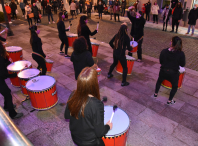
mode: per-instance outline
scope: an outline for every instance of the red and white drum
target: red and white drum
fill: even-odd
[[[126,113],[126,112],[119,108],[116,109],[118,110],[116,110],[112,121],[113,125],[112,129],[108,131],[108,133],[103,137],[102,138],[105,144],[105,146],[126,146],[126,143],[129,129],[130,125],[130,122],[129,117]],[[110,120],[112,112],[113,112],[113,106],[104,106],[104,124],[105,124]]]
[[[26,69],[24,70],[20,72],[19,71],[18,77],[20,81],[20,84],[22,92],[24,95],[28,96],[27,90],[25,86],[26,86],[27,81],[34,77],[38,76],[40,74],[40,70],[36,69]]]
[[[9,46],[11,47],[6,47],[6,51],[9,55],[9,56],[12,60],[13,62],[18,61],[23,59],[22,50],[22,48],[17,46]]]
[[[101,74],[101,70],[102,72],[101,68],[97,68],[96,70],[97,72],[97,76],[98,78]]]
[[[10,74],[17,73],[17,74],[21,71],[26,68],[30,68],[32,67],[31,62],[23,60],[22,61],[18,61],[14,62],[7,66],[8,73]],[[20,81],[18,77],[19,76],[12,78],[10,78],[12,85],[16,87],[20,87]]]
[[[178,84],[178,89],[182,87],[182,84],[185,72],[185,68],[184,67],[180,67],[179,72],[180,72]],[[172,85],[171,82],[167,81],[169,80],[164,80],[161,85],[169,89],[172,89]]]
[[[126,55],[127,62],[127,66],[128,70],[127,75],[131,75],[134,63],[134,62],[136,59],[128,55]],[[119,60],[118,63],[116,67],[116,72],[121,73],[119,74],[123,74],[123,69],[121,64]]]
[[[56,88],[56,81],[53,77],[44,75],[40,76],[38,76],[31,79],[26,83],[26,88],[28,92],[28,94],[30,98],[31,103],[33,108],[40,110],[45,110],[50,108],[56,105],[58,101],[57,93]]]
[[[92,42],[91,41],[92,51],[92,57],[96,57],[98,52],[99,44]]]
[[[68,37],[68,41],[69,47],[72,47],[74,40],[78,38],[78,35],[76,34],[70,34],[66,37]]]
[[[51,71],[54,61],[53,61],[49,59],[45,59],[46,62],[47,72],[51,72]]]
[[[130,45],[132,46],[133,45],[134,46],[132,50],[130,52],[132,53],[137,52],[138,48],[138,43],[135,41],[130,41]]]

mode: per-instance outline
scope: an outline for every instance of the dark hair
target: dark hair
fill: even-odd
[[[62,16],[63,14],[63,12],[59,12],[58,17],[57,24],[58,22],[63,20]]]
[[[5,48],[5,47],[0,40],[0,56],[1,56],[6,59],[7,54]]]
[[[87,42],[85,38],[82,36],[78,37],[73,43],[73,47],[74,51],[76,54],[80,54],[88,50]]]
[[[80,36],[81,32],[81,27],[84,25],[86,25],[85,20],[89,19],[87,17],[87,16],[84,15],[80,17],[79,23],[77,29],[77,34],[79,34]]]
[[[124,38],[126,34],[127,36],[127,26],[125,25],[121,25],[121,26],[115,38],[114,43],[115,44],[114,47],[115,45],[114,49],[117,49],[118,47],[118,46],[122,48],[123,50]]]
[[[143,14],[142,11],[139,11],[139,13],[142,17]]]
[[[175,51],[182,51],[182,41],[180,37],[176,36],[175,36],[173,37],[172,38],[172,47],[173,47]]]
[[[96,98],[100,100],[99,88],[97,76],[97,70],[91,67],[85,67],[81,72],[78,77],[77,82],[77,89],[74,93],[70,100],[69,99],[67,103],[71,114],[71,116],[75,117],[77,120],[79,114],[84,117],[84,110],[86,106],[88,99],[88,95],[90,94]]]
[[[32,47],[33,42],[33,38],[34,36],[38,37],[37,33],[35,31],[37,30],[37,26],[34,25],[29,28],[30,30],[31,36],[30,39],[30,43]]]
[[[178,2],[175,7],[178,7],[178,3],[180,3],[180,7],[178,8],[182,8],[182,3],[180,2]]]

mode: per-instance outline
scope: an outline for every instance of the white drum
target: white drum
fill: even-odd
[[[133,52],[137,52],[138,48],[138,43],[135,41],[130,41],[130,46],[134,45],[132,46],[134,46],[132,50],[129,52],[135,53]]]

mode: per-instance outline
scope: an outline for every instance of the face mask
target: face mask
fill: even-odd
[[[40,32],[40,30],[37,30],[36,33],[39,34]]]
[[[32,5],[35,6],[35,4]]]
[[[65,15],[62,15],[62,18],[65,19]]]

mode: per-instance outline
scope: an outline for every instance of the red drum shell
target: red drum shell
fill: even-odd
[[[127,75],[131,75],[134,63],[134,60],[136,59],[127,59],[127,66],[128,70]],[[118,63],[116,67],[116,72],[121,73],[119,74],[123,74],[123,69],[121,64],[119,60]]]
[[[11,58],[13,62],[20,61],[18,60],[23,60],[22,47],[21,50],[17,49],[15,50],[13,49],[12,51],[7,49],[10,47],[6,47],[6,51],[9,55],[9,58]],[[13,45],[13,47],[14,47],[14,46]]]
[[[54,62],[52,60],[46,59],[46,64],[47,72],[51,72],[52,68]]]
[[[96,57],[98,52],[99,44],[91,42],[92,48],[92,57]]]
[[[69,47],[72,47],[73,43],[75,40],[76,38],[77,40],[78,36],[74,34],[72,35],[68,35],[67,38],[68,36],[68,41]]]

